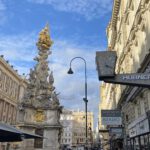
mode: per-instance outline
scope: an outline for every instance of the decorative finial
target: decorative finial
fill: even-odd
[[[42,30],[39,35],[39,38],[37,44],[39,50],[49,50],[49,49],[51,46],[53,42],[52,41],[50,38],[49,27],[48,23],[43,30],[42,28]]]

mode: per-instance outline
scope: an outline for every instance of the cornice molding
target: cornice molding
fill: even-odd
[[[114,0],[114,3],[112,15],[112,22],[111,20],[112,23],[113,28],[116,24],[118,14],[120,6],[120,0]]]
[[[114,2],[112,14],[111,23],[111,27],[113,31],[112,30],[111,41],[111,47],[113,50],[115,43],[115,42],[117,35],[116,37],[117,34],[116,27],[118,16],[118,14],[120,6],[120,0],[114,0]]]
[[[14,70],[10,65],[9,63],[8,65],[8,63],[4,58],[0,57],[0,62],[7,71],[11,73],[9,74],[11,74],[15,77],[17,77],[15,78],[19,80],[19,81],[23,80],[21,76],[17,73],[18,72]]]

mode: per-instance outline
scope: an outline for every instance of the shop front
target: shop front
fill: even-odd
[[[129,136],[127,140],[127,149],[130,150],[150,150],[150,135],[149,124],[149,120],[147,116],[145,115],[147,114],[144,115],[136,120],[130,124],[129,124],[128,128],[129,132]]]

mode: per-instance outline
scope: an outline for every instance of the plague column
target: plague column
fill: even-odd
[[[59,150],[60,148],[60,138],[61,126],[59,121],[60,119],[60,115],[62,107],[60,106],[59,102],[58,95],[55,90],[55,87],[53,86],[54,80],[52,71],[49,70],[48,63],[48,57],[51,53],[50,48],[52,44],[52,42],[50,38],[49,29],[47,25],[40,33],[39,35],[39,39],[37,43],[38,51],[38,56],[33,59],[37,62],[35,67],[32,69],[30,69],[29,81],[27,87],[24,97],[21,103],[20,104],[18,116],[18,123],[20,128],[25,131],[30,133],[37,134],[43,137],[44,138],[30,139],[25,139],[22,143],[20,149],[23,150],[34,150],[38,149],[45,150]]]

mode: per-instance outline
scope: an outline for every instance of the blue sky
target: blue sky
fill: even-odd
[[[19,71],[19,74],[25,73],[28,74],[29,68],[33,67],[36,63],[32,60],[37,54],[36,42],[38,38],[38,35],[41,30],[46,24],[48,22],[50,25],[50,31],[51,37],[54,42],[52,48],[52,54],[49,58],[50,63],[49,65],[50,69],[54,72],[55,84],[57,92],[60,92],[59,98],[62,105],[67,108],[78,109],[84,110],[84,102],[81,100],[84,96],[84,63],[79,60],[75,60],[72,67],[75,73],[75,74],[71,76],[66,73],[69,67],[69,63],[72,58],[78,56],[84,57],[87,62],[88,90],[88,97],[89,101],[88,106],[88,110],[96,113],[98,112],[99,92],[99,83],[96,70],[95,59],[95,52],[98,50],[105,50],[107,46],[106,32],[106,28],[110,20],[111,16],[112,4],[112,0],[0,0],[0,54],[4,54],[5,59],[9,60],[12,65]]]

